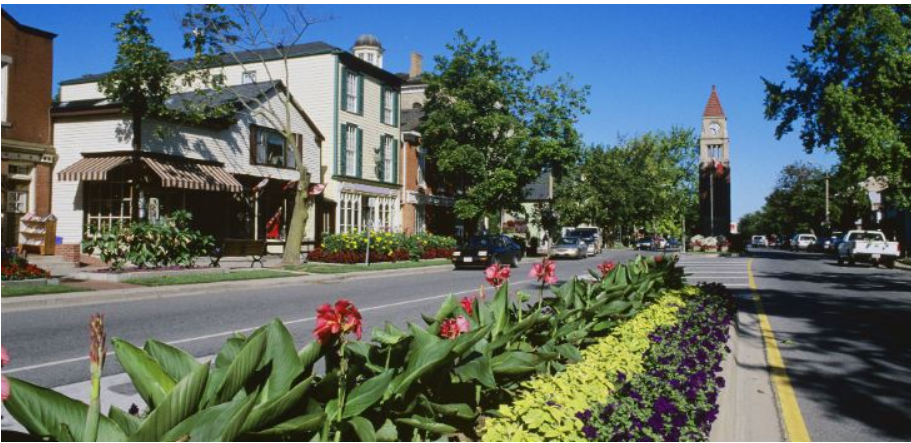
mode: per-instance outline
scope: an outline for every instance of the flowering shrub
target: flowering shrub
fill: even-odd
[[[718,413],[718,393],[725,384],[723,378],[717,376],[724,354],[731,351],[725,344],[728,339],[728,328],[732,322],[733,299],[722,285],[704,286],[700,295],[690,300],[678,313],[679,324],[665,326],[650,334],[652,346],[646,355],[643,373],[634,376],[619,372],[616,378],[617,391],[608,397],[608,403],[578,413],[577,417],[583,425],[583,434],[589,441],[706,441],[712,424]]]
[[[20,258],[17,258],[2,262],[2,280],[6,281],[15,280],[20,280],[46,278],[50,278],[50,273],[47,271],[35,265],[27,263],[26,261]]]
[[[416,260],[423,259],[450,258],[457,245],[454,238],[423,233],[410,235],[399,233],[395,233],[371,231],[369,235],[369,245],[371,257],[371,262]],[[328,234],[324,236],[321,246],[309,254],[309,260],[322,262],[339,263],[357,263],[365,261],[368,244],[368,232],[356,232],[341,234]]]

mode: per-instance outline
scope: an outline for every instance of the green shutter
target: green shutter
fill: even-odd
[[[380,119],[381,123],[390,123],[385,121],[385,101],[386,97],[385,94],[387,89],[385,86],[381,88],[380,113]]]
[[[362,178],[362,171],[363,159],[362,152],[363,142],[363,132],[359,127],[356,134],[357,142],[356,159],[357,163],[356,168],[356,175],[358,178]]]
[[[399,149],[398,140],[394,138],[390,137],[389,140],[392,144],[393,162],[392,183],[398,183],[398,177],[399,165],[398,161],[399,155]]]
[[[385,181],[385,172],[384,168],[385,162],[385,143],[386,141],[385,136],[381,135],[380,138],[379,149],[379,153],[376,158],[376,162],[377,180],[381,181]]]
[[[340,167],[340,175],[344,176],[348,175],[347,170],[347,127],[346,123],[341,125],[340,150],[340,157],[339,161]]]
[[[393,105],[393,121],[391,124],[394,126],[399,126],[399,98],[400,100],[399,93],[392,89],[393,94],[392,94],[394,102]]]
[[[363,114],[363,98],[364,82],[364,78],[363,74],[358,74],[358,81],[357,104],[357,108],[356,113]]]
[[[350,111],[347,107],[347,87],[348,83],[347,81],[348,73],[348,69],[342,66],[341,87],[341,107],[343,110]]]

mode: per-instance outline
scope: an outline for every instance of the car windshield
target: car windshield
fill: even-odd
[[[478,248],[485,248],[490,247],[493,243],[494,238],[486,236],[478,236],[470,238],[467,246]]]
[[[562,245],[578,245],[580,241],[581,240],[577,237],[566,237],[568,238],[564,238],[557,244]]]

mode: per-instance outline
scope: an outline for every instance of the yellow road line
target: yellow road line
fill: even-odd
[[[788,441],[800,441],[807,442],[811,441],[810,436],[800,410],[796,395],[791,384],[782,356],[769,321],[764,309],[752,271],[752,258],[747,264],[747,270],[749,282],[756,308],[771,374],[771,379],[778,399],[780,412]]]

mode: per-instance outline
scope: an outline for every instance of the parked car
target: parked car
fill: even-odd
[[[667,242],[663,237],[659,236],[655,236],[653,239],[653,249],[656,250],[661,250],[665,249]]]
[[[671,237],[669,238],[668,238],[664,247],[665,252],[666,251],[679,251],[681,248],[681,242],[677,238]]]
[[[520,245],[511,238],[505,235],[478,235],[472,237],[452,254],[452,262],[456,269],[467,267],[487,267],[494,263],[505,264],[513,267],[517,266],[523,257],[523,251]]]
[[[652,238],[648,237],[644,237],[635,242],[636,249],[641,250],[651,250],[654,243]]]
[[[555,243],[550,249],[549,254],[550,257],[559,258],[570,258],[581,259],[586,257],[589,253],[589,244],[579,237],[566,237]]]
[[[598,228],[584,227],[572,228],[564,229],[564,237],[579,237],[588,244],[589,251],[588,252],[589,255],[595,255],[601,252],[603,243],[601,237],[600,231]]]
[[[754,235],[751,239],[751,246],[755,248],[765,248],[769,247],[769,242],[765,235]]]
[[[839,231],[834,231],[832,235],[826,238],[823,242],[822,248],[824,253],[831,254],[836,254],[838,249],[838,245],[842,242],[844,237],[844,233]]]
[[[845,261],[852,266],[859,261],[869,262],[876,266],[882,264],[889,268],[894,268],[896,260],[900,257],[900,248],[898,242],[889,242],[883,232],[879,231],[852,230],[847,233],[838,247],[838,265],[843,265]]]
[[[791,243],[791,247],[792,251],[798,252],[802,251],[806,252],[814,249],[817,242],[817,237],[813,234],[796,234],[792,239]]]

